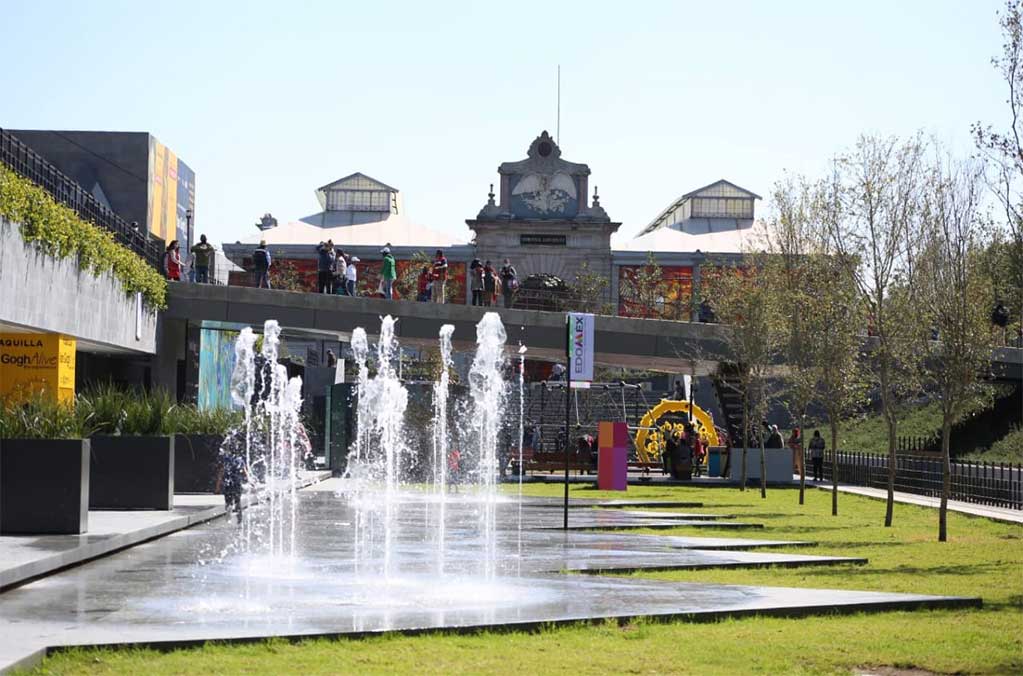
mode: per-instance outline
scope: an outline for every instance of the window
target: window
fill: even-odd
[[[749,198],[714,198],[700,197],[693,199],[692,214],[693,218],[720,218],[753,219],[753,200]]]
[[[354,190],[341,190],[333,189],[327,192],[327,211],[378,211],[387,212],[391,210],[391,193],[384,191]]]

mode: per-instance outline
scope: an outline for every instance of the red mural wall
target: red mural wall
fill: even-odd
[[[619,271],[619,293],[618,312],[620,316],[634,317],[676,319],[689,320],[691,311],[692,285],[693,270],[691,266],[665,266],[660,268],[661,274],[659,282],[648,281],[645,287],[638,277],[646,266],[620,266]]]

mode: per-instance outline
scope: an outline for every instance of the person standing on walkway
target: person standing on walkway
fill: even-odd
[[[180,257],[178,241],[173,239],[167,247],[164,258],[165,273],[168,280],[176,281],[180,281],[181,277],[181,271],[182,263]]]
[[[333,248],[333,243],[328,240],[328,242],[320,242],[316,249],[317,253],[317,269],[318,273],[317,292],[320,293],[331,294],[333,291],[333,276],[336,265],[336,255]]]
[[[814,435],[809,444],[813,473],[813,481],[823,481],[823,459],[825,447],[825,441],[821,436],[819,430],[815,430]]]
[[[1007,328],[1009,321],[1009,311],[999,298],[992,312],[991,320],[996,334],[996,345],[1003,346],[1007,344]]]
[[[474,258],[469,266],[469,270],[471,297],[471,304],[474,306],[483,306],[483,265],[479,258]]]
[[[803,472],[803,453],[801,431],[797,426],[792,429],[790,436],[787,441],[787,445],[791,449],[792,453],[793,473],[801,476]]]
[[[435,253],[435,257],[433,262],[432,273],[431,300],[436,303],[445,304],[446,281],[448,273],[448,262],[441,249],[437,249]]]
[[[347,295],[353,297],[357,295],[356,290],[357,272],[356,263],[360,262],[359,258],[353,255],[348,262],[345,273],[345,283]]]
[[[509,259],[505,257],[503,265],[500,271],[501,286],[504,303],[504,308],[511,308],[514,294],[518,287],[517,273],[515,269],[511,264]]]
[[[487,260],[484,265],[483,274],[484,289],[483,298],[483,306],[490,306],[495,302],[497,280],[495,272],[490,260]]]
[[[200,242],[192,247],[193,261],[195,272],[195,283],[209,283],[209,273],[210,263],[214,253],[214,248],[207,241],[207,236],[203,233],[200,237]]]
[[[381,272],[381,292],[384,298],[389,300],[393,298],[392,291],[394,281],[396,277],[396,263],[394,258],[391,254],[389,247],[385,247],[380,251],[383,256]]]
[[[269,289],[271,288],[269,280],[269,270],[272,264],[272,259],[265,240],[261,240],[258,247],[253,251],[253,264],[257,287]]]

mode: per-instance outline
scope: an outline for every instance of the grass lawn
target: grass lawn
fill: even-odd
[[[42,674],[185,673],[308,674],[347,673],[636,673],[734,674],[739,673],[855,673],[888,666],[892,673],[913,669],[942,673],[1023,674],[1023,527],[950,513],[948,544],[936,543],[937,511],[896,504],[895,528],[882,528],[884,502],[840,494],[839,517],[830,516],[830,495],[809,489],[805,507],[798,506],[796,490],[769,490],[765,501],[756,490],[632,487],[626,495],[600,492],[580,486],[571,489],[574,497],[654,498],[703,501],[707,512],[731,514],[764,523],[766,529],[743,536],[817,541],[813,553],[868,557],[869,565],[808,568],[639,573],[635,576],[669,580],[981,596],[984,609],[885,613],[788,619],[759,617],[700,624],[637,622],[623,626],[611,623],[553,628],[534,633],[445,634],[414,637],[391,636],[364,640],[312,641],[294,644],[278,641],[241,646],[211,646],[165,653],[146,651],[77,651],[50,656],[36,672]],[[734,532],[682,528],[651,533],[736,537]],[[560,485],[526,485],[528,495],[561,496]]]

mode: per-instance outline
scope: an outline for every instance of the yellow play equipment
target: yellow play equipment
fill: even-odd
[[[646,412],[639,423],[639,429],[635,437],[635,445],[640,462],[657,462],[660,458],[665,435],[673,431],[677,427],[681,430],[681,424],[666,420],[659,424],[660,417],[670,413],[686,413],[695,426],[697,431],[711,447],[719,445],[718,434],[711,415],[698,406],[687,401],[662,399],[659,403]]]

